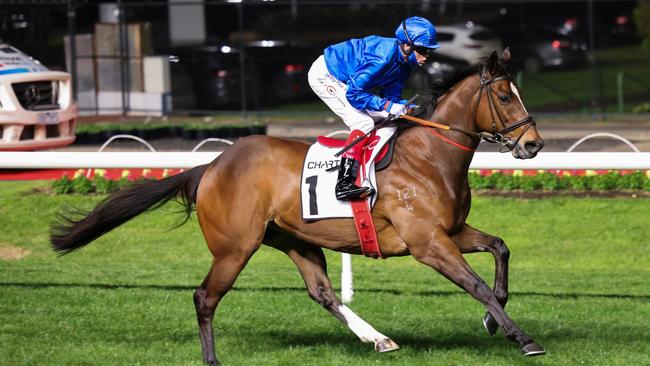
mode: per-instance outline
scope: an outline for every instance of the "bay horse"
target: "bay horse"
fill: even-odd
[[[216,307],[233,285],[238,275],[262,243],[282,251],[294,262],[303,277],[309,296],[347,326],[364,342],[373,342],[378,353],[399,349],[393,340],[379,332],[339,301],[328,278],[323,248],[354,254],[362,254],[353,219],[336,219],[308,222],[301,218],[300,185],[302,164],[309,145],[302,142],[264,136],[251,136],[240,139],[212,162],[158,181],[144,181],[110,195],[90,212],[80,217],[67,213],[59,213],[60,222],[52,228],[51,241],[56,252],[66,254],[85,245],[141,213],[159,207],[172,198],[182,199],[188,218],[195,207],[201,229],[213,258],[209,273],[193,294],[204,361],[209,364],[219,364],[215,353],[212,323]],[[504,311],[508,296],[508,267],[509,251],[502,239],[482,232],[465,223],[470,209],[469,165],[481,138],[500,143],[518,159],[533,158],[543,146],[543,142],[524,106],[507,67],[511,53],[506,49],[501,59],[495,53],[478,64],[448,91],[438,98],[437,105],[421,115],[429,120],[449,123],[451,130],[438,132],[426,126],[414,126],[403,131],[396,142],[392,163],[385,169],[377,173],[378,199],[372,212],[383,257],[412,255],[416,260],[434,269],[486,306],[483,325],[492,336],[500,326],[506,337],[518,344],[523,354],[529,356],[542,354],[546,351],[519,328]],[[495,258],[495,280],[493,290],[473,271],[462,254],[489,251]],[[404,191],[412,192],[406,205]]]

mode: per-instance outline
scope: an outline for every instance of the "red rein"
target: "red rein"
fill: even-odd
[[[463,150],[474,153],[475,149],[473,149],[453,141],[436,132],[433,128],[440,128],[446,130],[450,130],[450,126],[430,121],[415,117],[407,115],[403,115],[400,117],[417,123],[424,126],[429,127],[428,131],[442,139],[444,141]]]
[[[428,128],[427,130],[431,133],[437,136],[446,142],[463,150],[470,152],[474,152],[476,150],[469,147],[463,145],[447,138],[434,130],[433,128]]]

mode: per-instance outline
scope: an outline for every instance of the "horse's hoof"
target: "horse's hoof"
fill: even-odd
[[[204,363],[210,366],[220,366],[220,364],[218,360],[216,359],[208,358],[210,359],[204,358]]]
[[[382,340],[375,343],[375,350],[380,353],[388,352],[398,350],[399,346],[392,340],[388,338],[386,338]]]
[[[492,315],[488,312],[484,315],[483,322],[484,328],[485,328],[489,335],[495,335],[499,327],[498,323],[496,321]]]
[[[543,347],[542,347],[534,342],[532,342],[525,345],[521,348],[521,351],[524,356],[532,357],[533,356],[542,355],[546,353]]]

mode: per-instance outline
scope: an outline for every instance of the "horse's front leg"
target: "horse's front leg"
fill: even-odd
[[[451,237],[462,253],[468,253],[483,252],[487,251],[491,252],[495,260],[495,275],[493,291],[497,300],[504,309],[508,299],[508,263],[510,254],[507,247],[502,239],[482,232],[466,224],[459,233]],[[484,326],[490,335],[494,335],[498,328],[498,323],[492,314],[486,312],[483,321]]]
[[[412,255],[419,261],[433,268],[458,286],[462,288],[479,301],[485,305],[489,313],[491,313],[504,332],[507,338],[518,343],[523,354],[528,356],[537,355],[545,353],[544,349],[536,343],[518,327],[516,323],[510,319],[490,288],[473,270],[465,260],[456,244],[445,231],[442,226],[438,225],[434,229],[432,233],[418,232],[420,230],[412,230],[403,236]]]

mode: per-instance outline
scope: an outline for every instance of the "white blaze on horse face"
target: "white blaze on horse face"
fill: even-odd
[[[369,324],[362,319],[357,315],[349,308],[345,305],[338,306],[338,311],[342,314],[346,321],[347,325],[352,332],[359,337],[362,342],[372,342],[376,343],[380,341],[389,338],[376,330]]]
[[[510,82],[510,86],[513,93],[515,94],[523,108],[526,114],[527,116],[528,114],[522,99],[520,96],[518,89],[513,82]]]

